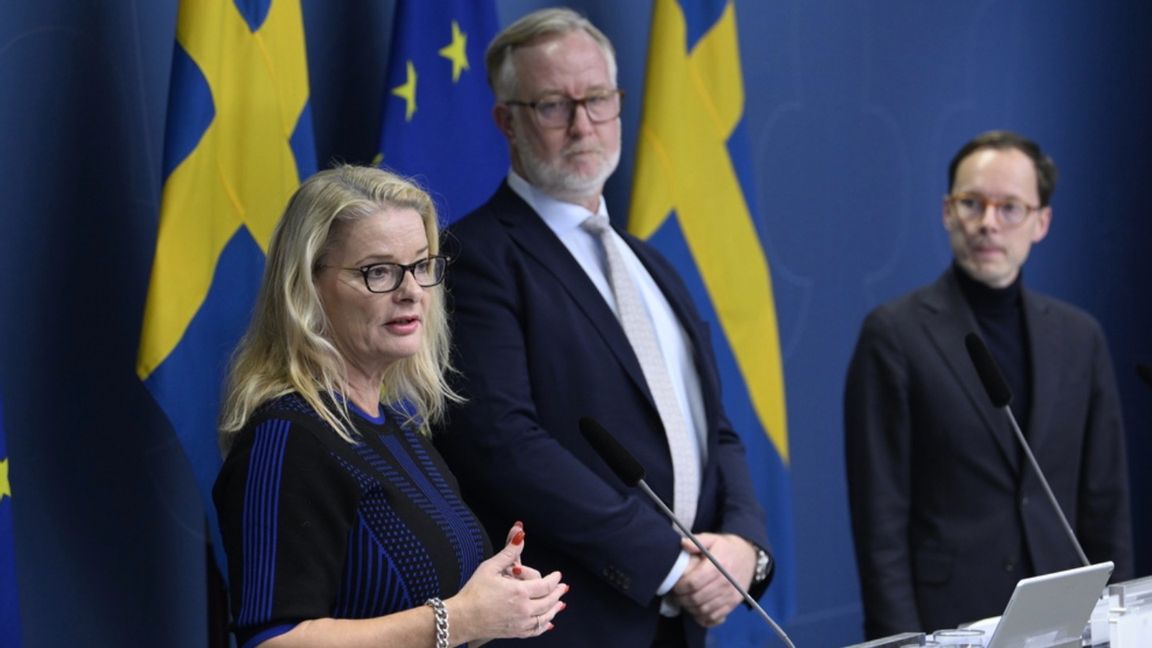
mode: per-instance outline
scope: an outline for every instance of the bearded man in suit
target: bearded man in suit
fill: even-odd
[[[651,246],[610,226],[602,189],[619,161],[621,99],[612,44],[592,23],[567,9],[531,13],[495,36],[485,59],[496,102],[492,115],[510,146],[512,169],[491,200],[450,229],[447,243],[457,245],[448,278],[458,390],[468,401],[452,409],[436,441],[461,485],[464,497],[493,532],[520,518],[531,538],[524,560],[542,570],[560,570],[571,587],[563,619],[533,645],[587,647],[704,646],[706,628],[722,622],[742,597],[682,538],[655,506],[619,480],[579,433],[578,420],[591,416],[617,437],[647,470],[647,481],[739,581],[758,595],[767,586],[771,569],[764,514],[753,492],[742,443],[724,415],[709,335],[676,271]]]

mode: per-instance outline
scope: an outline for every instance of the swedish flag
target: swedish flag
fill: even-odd
[[[21,644],[21,629],[14,549],[12,500],[12,492],[9,476],[9,460],[3,423],[3,410],[0,406],[0,645],[13,648],[18,648]]]
[[[460,0],[429,2],[425,0],[399,0],[396,9],[386,88],[378,163],[385,168],[416,179],[435,198],[446,223],[453,222],[482,204],[499,184],[508,170],[507,146],[489,116],[494,102],[484,71],[484,52],[497,27],[494,3],[488,1]]]
[[[158,234],[137,363],[137,373],[169,419],[192,464],[213,534],[217,536],[210,492],[221,461],[216,438],[220,394],[229,356],[247,324],[262,272],[265,250],[276,222],[300,180],[316,171],[302,17],[298,0],[180,0],[163,157],[163,188]]]
[[[748,177],[749,167],[743,130],[744,102],[734,4],[729,1],[655,0],[629,227],[630,231],[654,244],[681,270],[704,316],[720,325],[714,329],[714,343],[722,376],[725,406],[735,428],[743,435],[757,492],[767,512],[777,571],[765,602],[768,609],[785,618],[791,613],[794,587],[792,523],[787,424],[782,365],[771,279]],[[760,622],[740,609],[714,634],[723,646],[762,645]]]

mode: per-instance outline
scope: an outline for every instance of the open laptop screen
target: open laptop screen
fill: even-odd
[[[1019,581],[1002,616],[987,644],[987,648],[1044,648],[1080,645],[1081,636],[1096,603],[1103,591],[1114,566],[1111,561],[1023,579]]]

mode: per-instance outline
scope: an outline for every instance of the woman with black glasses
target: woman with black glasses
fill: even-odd
[[[447,402],[460,399],[446,384],[449,338],[442,284],[448,260],[439,254],[437,214],[429,195],[407,180],[374,168],[345,166],[314,175],[294,194],[271,240],[264,277],[250,326],[233,359],[221,418],[220,439],[226,458],[213,492],[228,558],[233,627],[241,646],[452,646],[499,637],[530,637],[548,630],[567,589],[557,572],[544,576],[518,562],[524,539],[522,524],[512,524],[505,548],[494,556],[483,530],[459,495],[456,482],[427,438],[428,425],[440,417]]]

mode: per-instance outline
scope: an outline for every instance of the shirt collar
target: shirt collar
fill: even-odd
[[[526,202],[558,234],[562,234],[570,230],[579,229],[581,225],[592,213],[581,205],[558,200],[531,184],[514,170],[510,169],[507,180],[510,188]],[[608,217],[606,202],[601,195],[596,213]]]

